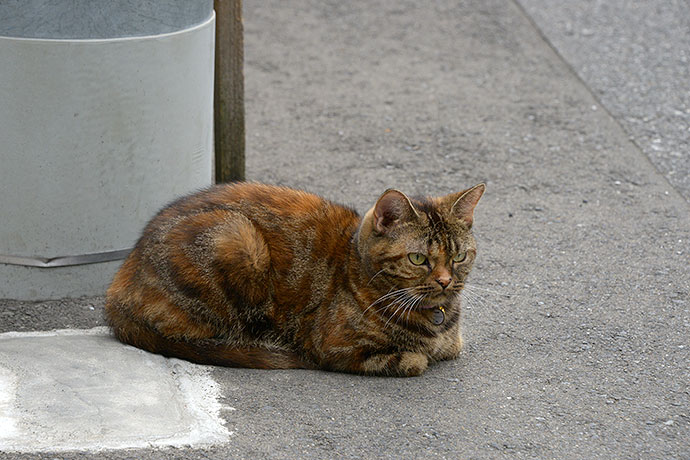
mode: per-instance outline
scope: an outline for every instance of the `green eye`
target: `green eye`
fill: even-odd
[[[426,256],[420,253],[410,253],[409,252],[408,257],[411,263],[415,265],[420,265],[424,264],[427,260]]]
[[[466,258],[467,254],[465,252],[457,254],[453,257],[453,261],[454,263],[458,263],[463,262]]]

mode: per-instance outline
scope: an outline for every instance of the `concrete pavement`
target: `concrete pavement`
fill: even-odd
[[[217,385],[208,375],[208,369],[182,361],[166,359],[132,347],[123,346],[110,335],[107,328],[40,332],[11,332],[0,334],[0,451],[63,451],[116,449],[222,443],[231,437],[220,418]]]
[[[479,255],[465,303],[466,351],[458,360],[433,366],[424,376],[412,379],[369,378],[313,371],[268,371],[210,368],[225,429],[235,434],[217,445],[102,451],[97,458],[125,459],[212,458],[432,458],[684,459],[690,457],[690,343],[690,283],[689,276],[690,207],[580,79],[543,38],[516,4],[496,0],[460,2],[445,1],[426,3],[408,1],[344,2],[245,2],[248,178],[301,187],[365,210],[387,186],[415,194],[443,194],[486,180],[488,189],[475,215]],[[102,298],[36,303],[0,302],[0,331],[90,328],[102,324]],[[51,453],[42,447],[33,453],[0,453],[0,459],[94,458],[84,450]],[[29,351],[23,359],[38,360]],[[104,346],[104,361],[112,351]]]

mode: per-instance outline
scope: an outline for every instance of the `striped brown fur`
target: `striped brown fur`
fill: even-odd
[[[310,368],[368,374],[406,376],[422,374],[429,362],[455,358],[462,348],[459,297],[477,250],[471,232],[474,208],[484,191],[484,184],[441,198],[411,199],[397,190],[387,190],[362,218],[353,210],[302,191],[267,185],[244,183],[215,186],[173,202],[152,219],[107,291],[106,316],[115,335],[122,341],[152,352],[205,364],[262,368]],[[432,319],[443,309],[444,321],[437,325]]]

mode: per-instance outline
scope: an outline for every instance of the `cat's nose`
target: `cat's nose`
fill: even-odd
[[[436,281],[444,290],[449,286],[451,282],[451,278],[436,278]]]

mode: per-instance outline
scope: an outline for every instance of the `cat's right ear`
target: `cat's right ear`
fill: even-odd
[[[387,189],[377,201],[373,212],[374,228],[378,233],[383,234],[389,232],[400,223],[418,216],[417,212],[407,196],[403,193],[394,189]]]
[[[454,195],[449,196],[454,200],[450,213],[463,222],[469,227],[471,227],[473,222],[473,216],[474,210],[479,200],[482,196],[486,188],[485,184],[482,183],[462,192],[456,200]]]

